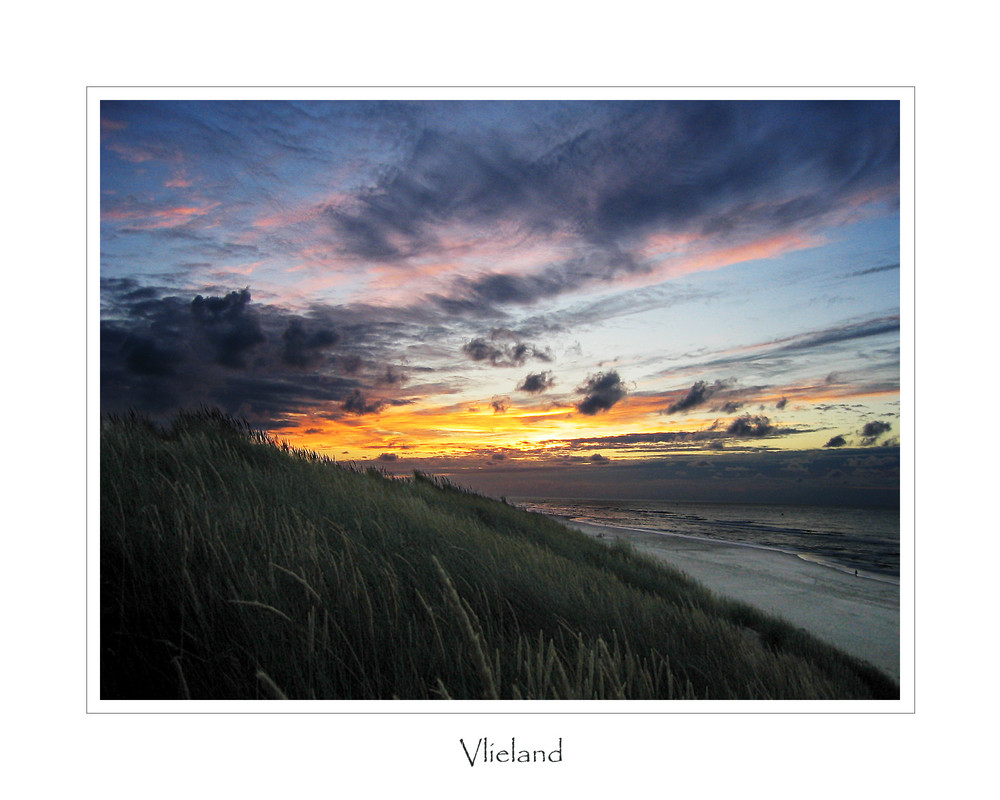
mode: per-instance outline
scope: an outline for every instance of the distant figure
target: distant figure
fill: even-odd
[[[858,576],[858,572],[856,568],[853,575]]]

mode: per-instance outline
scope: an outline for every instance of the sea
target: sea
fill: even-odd
[[[631,500],[585,500],[509,498],[525,510],[582,522],[745,545],[787,553],[842,571],[859,572],[891,582],[899,582],[900,558],[900,515],[898,509],[664,502]]]

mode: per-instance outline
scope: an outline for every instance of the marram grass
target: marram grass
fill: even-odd
[[[345,467],[310,452],[298,451],[215,411],[180,414],[165,431],[136,415],[104,419],[101,434],[101,696],[109,699],[897,699],[899,687],[879,671],[743,604],[718,598],[692,581],[624,546],[608,546],[552,521],[417,473],[407,481]]]

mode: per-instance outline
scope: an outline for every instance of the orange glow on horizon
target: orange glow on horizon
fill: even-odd
[[[503,413],[495,413],[489,401],[441,406],[386,406],[376,414],[330,418],[320,410],[300,416],[298,424],[274,431],[277,438],[287,440],[294,446],[329,454],[343,460],[365,460],[389,452],[415,458],[482,456],[484,452],[505,451],[538,454],[562,448],[566,440],[676,431],[700,431],[748,413],[755,414],[757,405],[766,407],[758,413],[771,417],[782,413],[773,407],[784,397],[789,404],[810,406],[827,402],[841,402],[848,398],[898,397],[899,390],[851,386],[803,385],[781,387],[754,397],[735,413],[720,414],[709,408],[692,409],[690,414],[668,417],[662,411],[680,396],[680,392],[627,397],[606,411],[590,416],[579,413],[573,404],[555,403],[539,408],[511,406]]]

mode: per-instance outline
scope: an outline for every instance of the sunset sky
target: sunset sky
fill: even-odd
[[[343,461],[370,462],[396,475],[422,469],[496,495],[887,504],[898,502],[900,414],[900,109],[898,101],[731,101],[105,102],[100,117],[100,389],[103,414],[135,409],[163,419],[182,407],[216,406],[292,443]]]

